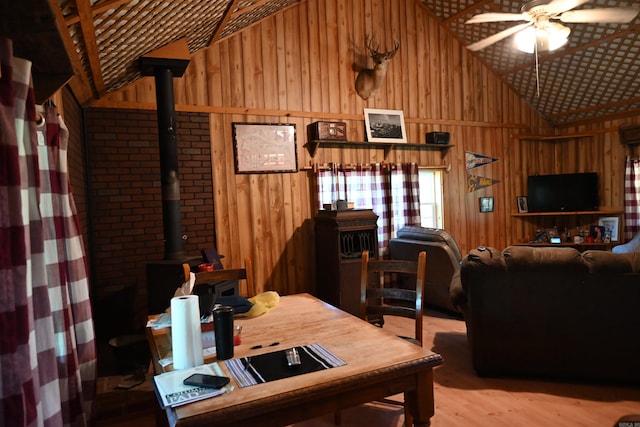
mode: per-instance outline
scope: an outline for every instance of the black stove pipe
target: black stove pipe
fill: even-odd
[[[162,67],[155,67],[156,100],[157,106],[161,177],[164,246],[164,259],[169,260],[175,260],[184,258],[180,212],[180,191],[178,173],[178,157],[176,133],[176,121],[175,104],[173,92],[173,69]]]

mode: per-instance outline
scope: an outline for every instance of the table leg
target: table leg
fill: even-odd
[[[405,393],[405,401],[408,405],[408,408],[413,419],[413,426],[430,426],[430,419],[434,414],[434,401],[433,378],[433,368],[426,370],[416,374],[417,385],[416,390],[410,391]]]

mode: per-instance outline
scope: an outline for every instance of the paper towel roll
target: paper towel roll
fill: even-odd
[[[173,364],[174,369],[182,369],[195,367],[204,364],[203,355],[200,320],[199,303],[197,294],[172,298],[171,303],[172,342]]]

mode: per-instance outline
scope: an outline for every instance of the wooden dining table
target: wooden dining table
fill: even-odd
[[[410,343],[385,330],[330,305],[308,294],[281,296],[278,305],[260,317],[248,319],[237,318],[234,324],[242,326],[241,343],[235,347],[234,358],[256,356],[297,346],[320,344],[344,361],[346,365],[240,388],[223,361],[218,362],[224,373],[232,378],[234,390],[229,393],[166,410],[166,419],[171,426],[283,426],[362,404],[400,393],[404,394],[416,426],[428,426],[434,411],[433,368],[443,363],[442,357],[438,354]],[[163,365],[159,361],[171,356],[170,328],[156,330],[148,327],[147,332],[156,373],[171,371],[173,365]],[[216,361],[215,355],[205,356],[205,364]]]

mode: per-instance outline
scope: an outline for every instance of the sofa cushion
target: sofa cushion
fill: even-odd
[[[503,256],[507,271],[512,272],[530,271],[553,272],[588,272],[588,267],[583,260],[579,251],[574,248],[566,247],[542,247],[520,246],[511,246],[504,249]]]
[[[582,256],[591,273],[597,274],[628,273],[640,273],[640,252],[620,253],[614,253],[606,251],[592,250],[583,252]]]

